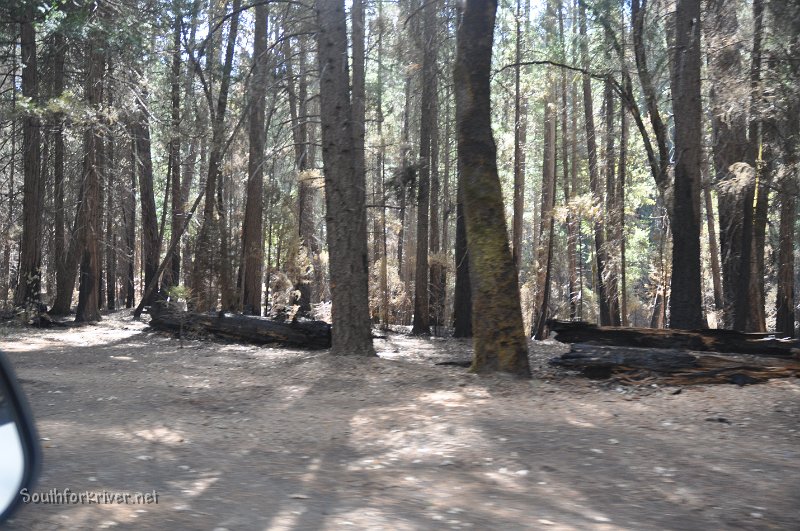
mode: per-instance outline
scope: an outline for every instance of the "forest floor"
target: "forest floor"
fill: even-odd
[[[390,334],[374,341],[381,358],[355,359],[314,352],[190,340],[180,349],[178,340],[153,331],[120,311],[95,326],[45,330],[6,326],[0,338],[0,349],[8,353],[32,405],[44,449],[43,473],[35,491],[158,492],[158,504],[27,505],[7,527],[14,530],[110,528],[148,530],[482,529],[643,530],[799,529],[800,509],[800,380],[787,378],[753,386],[629,387],[589,380],[546,366],[547,360],[568,348],[554,341],[531,344],[532,380],[474,376],[461,367],[434,365],[437,361],[470,359],[469,341]]]

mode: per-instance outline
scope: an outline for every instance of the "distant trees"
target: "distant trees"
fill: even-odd
[[[717,327],[795,334],[795,275],[798,147],[798,9],[784,2],[726,0],[659,2],[551,1],[540,11],[521,1],[495,12],[490,56],[485,48],[488,28],[471,14],[487,15],[493,4],[459,6],[437,2],[358,0],[346,16],[340,3],[262,5],[233,0],[202,2],[54,3],[35,9],[20,1],[0,5],[0,299],[8,310],[41,300],[62,316],[74,310],[77,279],[79,320],[96,321],[105,309],[148,305],[168,293],[186,293],[193,308],[285,318],[330,318],[349,352],[371,353],[368,324],[410,326],[415,334],[475,335],[484,368],[499,368],[486,345],[499,341],[521,357],[516,307],[530,336],[546,338],[549,319],[582,319],[609,325]],[[505,248],[486,246],[490,232],[497,245],[510,243],[517,284],[507,276]],[[444,82],[456,62],[460,78]]]

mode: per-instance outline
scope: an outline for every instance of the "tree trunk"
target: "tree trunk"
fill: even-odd
[[[105,292],[107,308],[112,311],[116,309],[117,295],[116,291],[117,269],[117,233],[115,225],[115,206],[117,197],[115,193],[117,167],[115,163],[115,140],[110,134],[107,139],[106,162],[106,187],[105,197],[106,201],[105,224],[106,246],[105,244],[106,280]],[[109,83],[107,103],[110,109],[114,106],[113,92]],[[114,67],[109,58],[108,75],[110,79],[114,78]]]
[[[432,3],[427,3],[423,10],[423,32],[421,44],[423,56],[420,131],[420,164],[418,176],[418,189],[414,305],[414,313],[412,334],[421,335],[430,335],[429,252],[429,238],[431,165],[431,130],[439,125],[432,120],[435,103],[435,71],[436,67],[432,41],[435,37],[435,20],[436,12]]]
[[[466,231],[466,224],[463,209],[463,191],[460,177],[461,171],[459,166],[458,172],[456,217],[455,252],[455,267],[456,273],[454,293],[453,323],[454,329],[453,337],[472,337],[472,307],[468,249]]]
[[[675,119],[675,185],[672,224],[673,239],[671,292],[670,297],[670,328],[696,329],[706,327],[702,308],[700,248],[700,208],[701,188],[700,169],[702,150],[701,64],[700,19],[700,0],[677,0],[675,22],[674,78],[673,106]]]
[[[747,162],[756,169],[755,178],[755,204],[753,215],[752,249],[749,288],[749,303],[747,307],[748,314],[746,331],[762,332],[766,330],[764,274],[765,276],[765,261],[766,231],[771,173],[768,169],[763,157],[764,145],[762,137],[762,117],[763,109],[761,79],[761,66],[763,27],[763,0],[753,0],[753,18],[754,22],[750,80],[751,86],[750,119],[748,126],[748,141]]]
[[[171,75],[171,137],[169,145],[169,172],[171,176],[171,222],[170,227],[171,239],[175,239],[182,223],[185,203],[181,191],[182,180],[181,143],[181,103],[180,92],[181,70],[181,46],[182,16],[179,10],[180,6],[176,5],[173,32]],[[180,245],[173,246],[174,250],[171,254],[170,261],[164,280],[164,287],[180,286],[181,261]]]
[[[795,337],[794,257],[795,223],[797,217],[796,198],[798,190],[795,174],[785,175],[782,181],[780,200],[779,242],[777,272],[776,322],[775,329],[783,337]],[[792,161],[789,166],[795,165],[798,161]]]
[[[365,175],[355,172],[353,121],[347,60],[346,14],[343,0],[318,0],[316,7],[318,55],[320,76],[320,104],[325,187],[327,237],[330,256],[330,271],[333,321],[335,325],[332,332],[332,354],[375,356],[371,336],[368,299],[367,243],[366,226]]]
[[[65,184],[65,173],[64,116],[59,113],[55,117],[53,173],[54,177],[54,259],[56,270],[56,295],[53,307],[49,312],[54,315],[66,315],[70,311],[72,295],[75,283],[75,271],[68,266],[67,258],[67,251],[70,246],[67,240],[67,231],[64,204]],[[54,37],[53,80],[54,84],[53,91],[55,97],[61,96],[64,90],[65,71],[64,67],[67,45],[63,32],[55,32]]]
[[[87,64],[85,94],[87,105],[95,111],[95,121],[89,125],[84,135],[84,178],[81,196],[82,200],[80,207],[77,224],[80,234],[78,247],[81,258],[79,292],[79,297],[75,322],[95,322],[101,319],[99,311],[99,288],[100,263],[99,240],[101,229],[101,219],[99,219],[100,184],[102,168],[102,128],[99,122],[99,108],[103,101],[104,48],[94,37],[88,43],[86,57]]]
[[[703,196],[706,215],[706,224],[708,233],[710,261],[714,294],[715,308],[718,312],[724,308],[722,293],[722,286],[720,273],[719,250],[716,234],[715,223],[710,187],[710,183],[703,184]]]
[[[745,254],[750,252],[750,239],[743,233],[743,223],[746,216],[744,195],[751,193],[748,189],[737,188],[732,182],[736,177],[730,170],[733,163],[745,161],[747,151],[746,124],[746,109],[742,109],[733,96],[743,90],[742,71],[742,45],[737,36],[739,29],[736,9],[730,0],[711,0],[708,6],[707,29],[709,70],[713,157],[718,205],[719,227],[719,241],[722,263],[722,328],[736,328],[737,301],[742,300],[746,303],[747,297],[739,294],[742,287],[741,276],[749,267],[749,260],[745,263]]]
[[[267,86],[268,10],[266,5],[257,5],[255,12],[255,28],[252,75],[248,89],[250,106],[249,149],[247,190],[242,237],[242,310],[245,315],[261,315],[264,251],[263,222],[263,180],[265,159],[264,148],[265,118],[266,113],[265,100]]]
[[[134,124],[132,134],[135,140],[137,168],[142,220],[142,257],[144,273],[144,284],[148,286],[153,279],[159,262],[159,235],[153,183],[153,171],[148,111],[145,105],[147,98],[147,93],[140,94],[138,115]],[[154,299],[147,299],[144,304],[148,305],[152,303]],[[157,289],[153,294],[157,294]]]
[[[602,206],[602,192],[600,188],[598,173],[598,164],[591,85],[591,80],[588,73],[583,73],[582,78],[584,109],[590,183],[590,187],[594,203],[598,206]],[[594,281],[599,303],[601,325],[608,325],[612,323],[611,308],[609,302],[609,295],[605,281],[608,259],[606,254],[605,239],[602,222],[596,218],[593,223],[596,261],[596,275]],[[581,3],[579,13],[581,60],[584,69],[588,69],[589,65],[586,14],[585,5]]]
[[[497,1],[466,0],[457,32],[456,59],[454,71],[458,132],[458,151],[461,168],[460,181],[462,185],[470,263],[473,308],[474,352],[472,370],[476,372],[502,371],[521,376],[530,376],[526,341],[521,313],[517,273],[510,251],[502,197],[496,162],[496,146],[492,135],[490,93],[491,58]]]
[[[41,175],[41,164],[40,149],[41,143],[40,120],[36,114],[30,112],[23,120],[23,166],[24,170],[22,228],[19,262],[19,279],[15,295],[15,305],[20,306],[37,303],[40,299],[42,248],[42,231],[44,204],[44,180]],[[36,36],[33,22],[34,18],[34,6],[29,6],[25,11],[21,26],[22,94],[34,103],[38,101],[39,91],[37,69]]]
[[[514,264],[519,273],[521,264],[524,206],[525,176],[525,150],[527,122],[527,106],[523,103],[524,98],[521,93],[521,73],[522,51],[522,38],[523,32],[522,19],[523,13],[521,0],[517,0],[515,22],[516,27],[515,48],[515,72],[514,131],[515,135],[514,142],[514,184],[512,238],[512,253]]]

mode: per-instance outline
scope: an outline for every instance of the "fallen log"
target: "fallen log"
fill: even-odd
[[[571,322],[552,320],[547,323],[558,341],[566,343],[582,343],[600,345],[612,345],[630,347],[689,350],[694,351],[747,354],[786,358],[800,359],[800,343],[795,340],[776,339],[773,334],[757,333],[742,333],[734,331],[717,329],[695,330],[660,329],[616,327],[602,327],[584,322]]]
[[[595,379],[607,379],[612,378],[625,383],[641,383],[645,381],[656,381],[668,385],[728,383],[743,385],[758,383],[773,378],[800,376],[800,362],[789,360],[747,355],[734,355],[724,356],[684,351],[676,349],[638,348],[582,344],[573,344],[570,352],[550,360],[550,365],[581,371],[584,376]]]
[[[310,349],[323,349],[331,347],[331,326],[326,322],[316,321],[279,322],[257,317],[210,314],[188,312],[166,311],[162,310],[151,314],[150,326],[157,330],[181,333],[181,331],[195,333],[200,332],[235,341],[259,344],[275,343],[288,346]]]

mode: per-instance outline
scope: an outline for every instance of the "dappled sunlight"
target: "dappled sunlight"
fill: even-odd
[[[431,393],[427,393],[420,396],[419,399],[422,402],[427,402],[431,404],[441,405],[447,407],[465,407],[467,404],[466,398],[462,393],[450,391],[439,390]]]
[[[154,442],[171,445],[179,444],[184,442],[185,438],[183,434],[177,431],[164,427],[157,427],[155,428],[141,430],[134,432],[136,436],[149,442]]]

